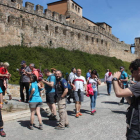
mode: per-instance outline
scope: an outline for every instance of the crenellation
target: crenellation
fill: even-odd
[[[60,17],[59,19],[60,14],[56,12],[53,12],[52,14],[52,18],[55,22],[56,21],[60,22]]]
[[[37,14],[41,16],[43,16],[43,8],[44,10],[43,6],[39,5],[36,5],[36,14]]]
[[[44,14],[45,12],[45,17],[49,19],[52,19],[52,11],[51,11],[47,9],[45,9]]]
[[[29,12],[34,13],[34,4],[29,2],[26,2],[25,5],[25,9]]]
[[[66,24],[66,16],[62,15],[60,15],[59,18],[60,23],[65,24]]]

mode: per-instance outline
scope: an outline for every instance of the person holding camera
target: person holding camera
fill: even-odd
[[[133,77],[135,78],[136,83],[130,87],[128,88],[122,89],[118,82],[120,77],[121,77],[121,72],[118,72],[114,73],[113,78],[113,85],[115,93],[117,97],[125,97],[125,98],[128,102],[130,104],[130,108],[129,106],[126,116],[127,121],[127,132],[126,134],[127,140],[139,140],[140,138],[140,59],[137,59],[130,63],[129,69],[131,70],[132,76]]]
[[[57,120],[56,117],[56,112],[55,97],[55,89],[56,79],[54,75],[55,74],[52,74],[47,68],[46,70],[45,68],[44,73],[48,78],[44,80],[43,78],[42,82],[45,84],[46,96],[46,102],[48,105],[51,111],[51,115],[49,117],[50,120]]]
[[[68,118],[66,108],[66,96],[68,92],[68,86],[67,82],[62,76],[62,72],[58,70],[57,72],[56,70],[56,82],[55,91],[57,96],[58,110],[60,119],[59,124],[59,125],[55,127],[55,129],[60,130],[64,130],[66,126],[68,129],[69,125]]]
[[[79,118],[77,117],[82,116],[82,113],[80,112],[81,106],[81,102],[85,101],[84,100],[84,93],[86,92],[87,95],[87,84],[85,78],[86,77],[81,76],[81,69],[77,69],[77,75],[76,75],[74,80],[73,81],[73,86],[74,92],[75,102],[76,112],[76,116],[74,117]]]
[[[88,78],[87,81],[88,84],[91,84],[94,92],[94,93],[93,97],[92,95],[90,95],[91,103],[91,115],[94,115],[96,112],[95,108],[96,106],[97,92],[97,85],[100,85],[101,83],[102,82],[98,79],[97,75],[97,71],[95,70],[94,69],[91,73],[91,77]]]
[[[21,74],[20,81],[20,95],[21,99],[18,101],[23,102],[24,102],[24,93],[23,92],[25,86],[26,92],[26,101],[28,104],[29,98],[29,91],[30,77],[29,77],[31,73],[31,68],[30,70],[29,66],[27,66],[25,61],[22,61],[21,64],[22,67],[21,68],[19,71],[20,76]]]

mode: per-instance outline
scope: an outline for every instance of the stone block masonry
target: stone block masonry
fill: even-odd
[[[43,6],[37,4],[34,11],[34,3],[25,2],[25,7],[22,6],[22,0],[0,0],[0,48],[9,45],[25,45],[30,47],[37,46],[41,46],[51,48],[55,48],[62,47],[69,50],[78,50],[92,54],[98,54],[112,57],[116,57],[124,61],[133,61],[138,56],[130,53],[130,45],[123,42],[120,42],[118,38],[108,32],[104,31],[102,27],[98,26],[87,26],[85,22],[82,18],[71,12],[70,15],[71,15],[80,21],[75,24],[71,23],[70,21],[66,20],[66,16],[60,14],[56,12],[51,11],[47,9],[44,10]]]

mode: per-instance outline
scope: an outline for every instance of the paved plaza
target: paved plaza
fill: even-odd
[[[106,86],[101,86],[100,88],[99,86],[100,95],[97,99],[97,113],[94,115],[90,115],[90,100],[89,98],[85,96],[85,99],[83,104],[82,105],[82,109],[81,111],[83,115],[79,118],[75,118],[74,108],[74,104],[68,104],[67,107],[69,120],[70,124],[70,128],[66,128],[65,130],[55,130],[54,127],[56,126],[57,122],[48,120],[46,112],[42,110],[43,121],[43,125],[44,129],[40,131],[37,127],[38,125],[37,116],[35,119],[35,123],[36,125],[33,131],[28,128],[29,122],[29,117],[27,117],[16,120],[5,122],[4,129],[8,137],[4,138],[0,137],[0,139],[7,140],[60,140],[125,140],[126,126],[125,120],[125,115],[128,105],[126,104],[119,106],[118,104],[120,100],[120,99],[116,97],[112,89],[112,91],[111,96],[107,96],[106,90]]]

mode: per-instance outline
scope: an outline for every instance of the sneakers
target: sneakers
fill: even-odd
[[[79,112],[79,114],[78,112],[79,116],[82,116],[82,113]]]
[[[32,131],[34,128],[33,129],[33,124],[30,124],[29,127]]]
[[[56,116],[51,114],[49,117],[49,120],[57,120]]]
[[[0,134],[2,137],[6,137],[6,133],[2,130],[1,132],[0,130]]]
[[[65,124],[65,127],[68,128],[70,127],[69,124]]]
[[[63,127],[59,125],[55,127],[55,129],[60,130],[64,130],[66,128],[64,127]]]
[[[96,112],[96,110],[92,110],[94,111],[91,111],[91,115],[94,115]]]
[[[77,118],[79,118],[79,113],[78,113],[74,116]]]
[[[43,125],[41,123],[39,126],[40,131],[41,130],[43,130]]]

